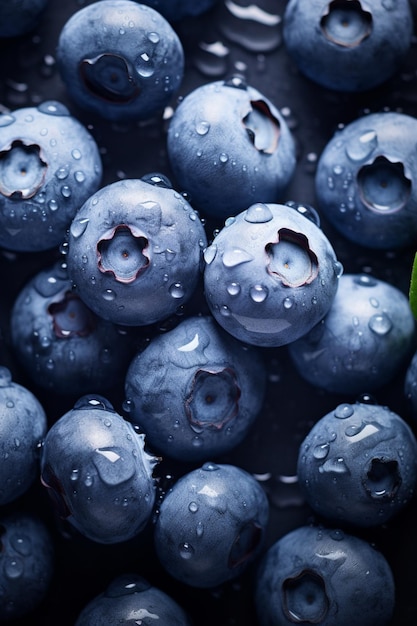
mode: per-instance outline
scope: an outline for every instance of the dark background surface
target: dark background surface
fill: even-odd
[[[415,38],[403,71],[378,89],[358,95],[341,95],[322,89],[301,76],[291,62],[282,43],[281,26],[266,26],[256,21],[233,19],[221,0],[217,7],[204,16],[174,25],[182,40],[186,56],[186,74],[178,95],[182,97],[197,85],[239,73],[280,108],[290,125],[297,143],[297,170],[285,199],[314,204],[314,171],[318,156],[339,125],[348,123],[367,111],[395,110],[417,116],[417,46]],[[103,590],[118,573],[137,572],[168,593],[189,611],[196,625],[256,625],[252,591],[256,567],[252,566],[244,577],[215,591],[201,591],[187,588],[171,579],[159,566],[152,548],[152,531],[150,527],[134,541],[112,546],[101,546],[79,536],[56,519],[44,492],[37,481],[28,494],[11,507],[34,510],[47,522],[56,543],[56,573],[49,594],[37,611],[15,624],[71,625],[87,602]],[[88,126],[101,150],[104,167],[103,185],[126,177],[135,178],[156,170],[171,176],[165,148],[167,120],[156,119],[139,124],[114,124],[99,120],[77,109],[69,99],[55,66],[55,48],[60,30],[72,13],[90,2],[51,0],[39,26],[27,36],[0,42],[0,108],[5,111],[54,99],[64,102],[74,116]],[[357,397],[323,393],[301,380],[290,362],[285,348],[264,350],[268,371],[268,390],[264,408],[249,436],[232,454],[216,460],[237,464],[260,478],[270,498],[271,518],[266,540],[266,548],[286,532],[315,518],[302,500],[294,480],[298,446],[314,422],[341,402],[353,402]],[[1,330],[0,363],[9,367],[15,381],[28,386],[42,402],[51,423],[72,407],[75,399],[71,394],[57,397],[33,386],[16,362],[10,347],[8,320],[11,304],[28,278],[60,255],[58,249],[46,253],[14,254],[0,250],[0,326]],[[376,545],[386,556],[394,572],[397,590],[397,601],[393,625],[416,624],[417,608],[415,565],[417,557],[417,506],[414,500],[401,515],[383,527],[357,533]],[[322,219],[322,227],[330,239],[346,272],[366,272],[393,284],[407,292],[414,250],[395,252],[373,252],[348,243]],[[403,391],[404,375],[403,370],[390,385],[373,394],[378,402],[397,412],[415,428]],[[158,470],[162,487],[191,468],[163,461]],[[274,15],[282,16],[286,2],[282,0],[253,0],[256,5]],[[201,294],[197,293],[195,300],[186,306],[181,315],[206,309]],[[221,57],[204,51],[204,44],[222,42],[228,53]],[[118,411],[122,412],[123,393],[121,388],[109,397]],[[222,224],[206,222],[208,239]],[[238,4],[246,7],[254,2],[242,0]]]

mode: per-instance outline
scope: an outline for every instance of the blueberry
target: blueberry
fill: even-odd
[[[401,67],[410,48],[413,29],[412,15],[408,0],[372,2],[365,2],[357,0],[290,0],[285,9],[283,25],[283,33],[286,49],[300,71],[313,81],[326,88],[342,92],[359,92],[369,90],[383,83],[393,76]]]
[[[153,626],[156,620],[162,626],[191,626],[189,619],[184,611],[167,593],[152,585],[139,575],[135,574],[125,574],[117,577],[109,584],[105,591],[91,600],[78,617],[75,626],[118,626],[122,623],[130,622],[147,626]]]
[[[0,366],[0,454],[1,460],[0,493],[0,506],[12,502],[28,490],[39,473],[39,461],[40,447],[46,434],[47,426],[47,421],[44,409],[40,403],[30,390],[12,381],[11,373],[8,368]]]
[[[10,250],[31,252],[50,249],[58,245],[64,240],[68,226],[79,207],[100,185],[102,174],[101,157],[95,141],[86,128],[72,116],[64,105],[56,101],[45,101],[37,107],[25,107],[0,116],[0,246]]]
[[[394,610],[395,598],[395,585],[390,565],[383,554],[365,540],[338,529],[309,526],[301,526],[281,537],[269,548],[260,566],[256,588],[256,603],[260,626],[283,626],[297,623],[327,626],[350,626],[357,623],[361,626],[389,625]]]
[[[408,402],[409,407],[411,411],[413,418],[417,419],[417,350],[413,355],[409,364],[406,371],[404,385],[404,392]]]
[[[44,388],[60,393],[70,393],[78,396],[86,393],[97,392],[103,393],[123,381],[129,363],[134,354],[132,333],[127,328],[121,328],[95,315],[72,289],[72,283],[68,276],[65,265],[58,263],[37,273],[20,291],[11,310],[10,326],[12,343],[15,352],[32,381]]]
[[[100,396],[84,396],[78,400],[73,409],[67,412],[54,423],[46,435],[41,460],[41,478],[61,517],[68,520],[80,533],[92,540],[101,543],[118,543],[132,538],[144,529],[151,515],[155,499],[155,486],[152,472],[157,459],[144,450],[144,436],[137,434],[131,425],[120,416],[106,399]]]
[[[204,13],[213,7],[220,0],[144,0],[143,4],[151,6],[168,20],[174,22],[178,22],[184,18],[198,16]]]
[[[316,326],[305,335],[288,346],[291,357],[300,375],[315,386],[331,392],[357,395],[383,387],[392,379],[407,362],[412,352],[415,342],[415,323],[407,296],[394,286],[366,274],[345,274],[340,278],[338,289],[329,312]]]
[[[36,27],[39,22],[48,3],[48,0],[8,0],[0,3],[0,38],[7,38],[20,36],[28,33]]]
[[[275,202],[281,200],[294,172],[296,163],[295,144],[284,117],[271,101],[253,87],[248,85],[238,76],[228,80],[211,82],[196,88],[183,99],[171,119],[168,130],[167,147],[170,164],[179,186],[190,195],[190,201],[196,208],[211,217],[227,218],[246,209],[255,202]]]
[[[221,329],[211,317],[191,317],[181,322],[176,328],[153,339],[143,352],[138,353],[131,363],[126,376],[125,389],[129,419],[138,424],[145,433],[149,444],[164,455],[184,461],[200,461],[220,455],[233,449],[247,434],[262,406],[266,384],[266,371],[260,354],[253,348],[247,348]]]
[[[180,39],[169,23],[160,13],[149,7],[130,0],[101,0],[74,12],[62,28],[57,47],[57,59],[59,71],[71,98],[81,107],[103,118],[115,121],[145,119],[160,113],[180,86],[184,70],[184,54]]]
[[[318,514],[337,523],[361,527],[369,527],[383,524],[399,513],[413,497],[417,482],[417,442],[408,424],[398,415],[385,406],[360,402],[353,404],[343,403],[317,421],[300,445],[297,469],[300,486],[311,508]]]
[[[177,481],[163,499],[154,529],[155,546],[159,560],[171,576],[193,587],[213,588],[239,576],[260,553],[269,516],[268,502],[264,491],[252,475],[236,466],[206,462],[203,466],[184,475]]]
[[[117,324],[136,326],[148,325],[166,318],[171,315],[192,296],[201,277],[201,266],[202,252],[207,242],[204,228],[197,214],[183,196],[172,189],[140,180],[127,179],[107,185],[91,196],[76,214],[69,230],[68,271],[82,300],[98,315]]]
[[[334,298],[342,268],[328,239],[316,224],[293,207],[285,205],[256,203],[233,218],[226,220],[225,225],[205,252],[204,286],[207,302],[215,318],[224,329],[241,341],[265,347],[279,346],[290,343],[309,331],[328,311]]]
[[[0,622],[7,622],[30,614],[45,598],[50,588],[54,571],[54,551],[52,538],[44,523],[36,515],[20,513],[2,513],[0,519]]]
[[[363,246],[379,249],[402,248],[414,244],[417,233],[417,169],[414,138],[417,132],[417,119],[403,113],[393,112],[383,112],[364,115],[337,131],[324,148],[318,163],[315,182],[318,208],[344,237]]]

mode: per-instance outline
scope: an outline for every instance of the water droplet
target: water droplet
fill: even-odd
[[[212,462],[204,462],[201,469],[205,471],[216,471],[220,469],[218,465]]]
[[[222,260],[225,267],[234,267],[243,263],[246,263],[253,260],[253,256],[245,250],[235,247],[237,248],[228,249],[224,252]]]
[[[206,121],[202,121],[198,122],[196,126],[196,131],[200,136],[204,136],[205,135],[209,132],[210,128],[210,123]]]
[[[334,416],[337,418],[341,419],[345,419],[352,416],[354,412],[354,408],[351,404],[345,403],[338,405],[334,412]]]
[[[148,38],[151,43],[156,44],[160,41],[160,37],[158,33],[154,31],[148,33]]]
[[[378,143],[377,133],[373,130],[369,130],[362,133],[360,137],[353,136],[346,144],[346,155],[353,161],[361,161],[367,159],[377,147]]]
[[[84,182],[86,177],[83,171],[79,170],[78,170],[74,173],[74,177],[76,181],[76,182],[80,183]]]
[[[281,45],[282,39],[282,35],[280,27],[281,21],[281,17],[276,13],[271,13],[263,9],[254,3],[244,6],[232,0],[225,0],[224,6],[221,10],[219,24],[224,35],[231,41],[241,46],[245,49],[251,52],[269,52]]]
[[[169,292],[172,297],[176,299],[180,299],[184,297],[185,293],[185,292],[184,288],[180,282],[174,282],[169,288]]]
[[[222,163],[227,163],[229,159],[229,157],[227,153],[223,152],[219,154],[219,161]]]
[[[241,287],[239,283],[235,282],[232,282],[228,284],[226,288],[229,295],[233,297],[239,295],[239,294],[241,291]]]
[[[377,285],[377,280],[371,276],[364,274],[360,274],[362,275],[356,276],[354,278],[354,282],[361,286],[368,287],[373,287]]]
[[[82,156],[81,151],[77,149],[73,149],[71,153],[72,157],[76,160],[80,160]]]
[[[217,246],[214,244],[212,244],[206,248],[203,255],[204,256],[204,260],[207,264],[207,265],[211,264],[215,257],[217,252]]]
[[[71,197],[71,193],[72,193],[70,188],[68,185],[64,185],[61,189],[61,193],[64,198],[68,198]]]
[[[188,507],[190,512],[194,513],[198,511],[198,505],[195,501],[191,501],[193,502],[190,502]]]
[[[204,526],[202,522],[200,520],[197,524],[196,529],[196,533],[197,537],[202,537],[204,533]]]
[[[45,101],[37,107],[40,112],[51,115],[62,116],[70,116],[70,112],[66,106],[60,102],[54,101]]]
[[[10,580],[16,579],[22,576],[24,572],[24,561],[18,557],[13,557],[7,559],[4,564],[4,572],[7,578],[12,579]]]
[[[333,458],[326,460],[319,468],[320,473],[330,473],[341,474],[350,473],[343,458],[339,457],[337,458]]]
[[[344,271],[344,268],[341,262],[337,261],[334,264],[334,269],[336,277],[339,278],[341,277]]]
[[[59,180],[63,180],[67,178],[69,173],[69,171],[68,167],[64,166],[58,169],[55,174],[56,176]]]
[[[78,238],[83,235],[86,230],[87,226],[88,226],[89,220],[88,218],[79,218],[81,219],[76,219],[71,223],[70,230],[71,235],[75,238]]]
[[[287,298],[284,298],[283,303],[284,309],[288,310],[292,308],[293,304],[293,299],[289,297],[285,297]]]
[[[321,460],[326,458],[329,452],[330,447],[329,443],[325,443],[325,444],[318,445],[314,448],[313,453],[313,457],[318,460]]]
[[[116,293],[111,289],[106,289],[103,293],[102,295],[103,299],[107,301],[111,301],[115,300],[116,296]]]
[[[270,209],[267,204],[261,203],[257,203],[250,206],[246,211],[244,216],[245,221],[256,224],[259,223],[264,223],[268,222],[273,219],[273,215]]]
[[[32,551],[32,542],[30,536],[18,534],[11,537],[10,542],[13,547],[20,555],[25,556],[29,556]]]
[[[376,314],[371,317],[368,323],[369,328],[376,334],[382,336],[388,334],[392,328],[393,324],[391,320],[386,313],[379,313],[381,314]]]
[[[51,199],[48,204],[49,207],[51,211],[56,211],[59,207],[58,203],[55,199]]]
[[[70,475],[70,480],[75,482],[76,481],[78,480],[79,476],[79,470],[77,469],[73,469]]]
[[[259,303],[264,302],[268,295],[268,289],[262,285],[258,284],[256,284],[250,288],[250,296],[251,298],[254,302]]]
[[[11,124],[15,121],[15,117],[13,115],[4,113],[0,115],[0,127],[5,127]]]
[[[190,543],[186,542],[179,544],[179,553],[182,559],[188,560],[193,557],[195,551],[193,547]]]
[[[216,41],[211,43],[200,42],[193,57],[193,62],[196,68],[204,75],[213,78],[219,77],[226,73],[227,69],[227,62],[230,52],[230,50],[220,41]]]
[[[93,480],[93,476],[92,478],[91,474],[87,474],[84,480],[84,483],[86,487],[88,487],[92,486],[94,481]]]

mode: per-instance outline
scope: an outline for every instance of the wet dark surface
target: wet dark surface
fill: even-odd
[[[415,39],[402,72],[380,88],[357,95],[337,94],[316,86],[298,73],[282,45],[280,19],[270,20],[271,27],[252,19],[234,18],[224,2],[220,0],[218,7],[203,17],[174,25],[183,41],[186,57],[186,74],[178,95],[182,97],[197,85],[238,72],[279,107],[292,129],[297,145],[297,169],[285,199],[315,205],[314,175],[317,158],[339,125],[348,123],[367,111],[374,112],[388,109],[417,116],[417,44]],[[102,591],[117,574],[133,571],[140,574],[168,593],[189,611],[196,625],[256,625],[252,591],[256,567],[252,567],[243,578],[212,592],[186,588],[163,572],[152,550],[152,527],[133,541],[115,546],[101,546],[81,537],[55,519],[48,498],[37,482],[27,495],[9,508],[28,508],[37,512],[50,527],[56,545],[56,572],[50,593],[37,612],[15,623],[70,626],[89,600]],[[103,185],[124,178],[135,178],[156,170],[171,176],[165,146],[166,129],[171,111],[167,108],[165,118],[127,125],[105,122],[77,109],[69,99],[55,66],[55,48],[60,30],[68,17],[87,2],[51,0],[37,29],[27,36],[0,43],[0,108],[5,111],[38,104],[47,98],[63,101],[73,114],[89,128],[100,147],[104,166]],[[295,478],[298,447],[314,422],[342,402],[355,402],[356,397],[326,393],[310,386],[297,375],[284,348],[263,350],[268,369],[268,389],[264,407],[251,433],[234,452],[217,460],[237,464],[257,476],[270,497],[271,515],[266,540],[266,547],[290,530],[315,518],[301,499]],[[35,387],[23,372],[10,349],[9,322],[10,308],[21,287],[35,272],[61,257],[60,249],[31,255],[0,252],[1,297],[0,302],[0,363],[10,368],[15,381],[28,386],[42,402],[51,423],[74,405],[73,395],[58,396]],[[397,601],[393,625],[415,624],[417,613],[415,581],[417,505],[415,499],[398,517],[382,527],[357,533],[377,546],[387,558],[393,570],[397,589]],[[347,242],[322,219],[322,227],[330,239],[347,273],[365,272],[393,284],[407,293],[414,250],[373,252]],[[391,384],[373,394],[377,402],[387,405],[415,427],[403,390],[405,372],[401,371]],[[162,489],[190,468],[164,460],[157,469]],[[283,16],[285,0],[257,0],[256,5],[273,16]],[[181,316],[207,310],[200,291],[181,312]],[[122,412],[123,391],[119,386],[109,397],[117,411]],[[206,222],[208,239],[223,224]],[[250,2],[242,0],[238,4],[248,6]]]

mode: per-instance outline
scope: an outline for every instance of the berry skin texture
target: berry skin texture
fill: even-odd
[[[176,328],[153,339],[143,352],[138,353],[129,366],[125,383],[126,407],[129,407],[128,419],[137,424],[145,432],[147,442],[154,449],[169,457],[184,461],[202,461],[230,451],[245,437],[262,407],[266,384],[266,370],[260,355],[254,348],[244,346],[219,327],[211,317],[191,317],[180,323]]]
[[[207,463],[181,477],[166,495],[161,504],[154,531],[155,547],[160,562],[170,575],[184,583],[196,588],[212,588],[238,577],[259,554],[263,544],[264,535],[269,515],[269,505],[264,491],[252,475],[234,465]]]
[[[394,611],[395,597],[394,579],[389,564],[383,554],[365,540],[337,529],[308,526],[301,526],[278,539],[267,551],[259,568],[256,589],[256,602],[260,626],[287,626],[295,623],[345,626],[356,624],[363,626],[388,625]]]
[[[123,381],[129,363],[134,354],[132,333],[127,328],[120,328],[96,315],[90,310],[72,289],[72,283],[68,276],[65,266],[58,263],[53,266],[39,272],[21,289],[12,308],[10,322],[12,343],[16,354],[32,380],[39,386],[61,394],[71,394],[78,396],[88,393],[103,393]]]
[[[360,274],[345,274],[340,277],[337,292],[329,312],[310,332],[288,346],[289,353],[299,374],[311,384],[328,392],[357,395],[378,389],[389,383],[392,379],[407,362],[412,352],[415,338],[415,322],[407,296],[394,286],[368,275]]]
[[[343,403],[317,421],[300,445],[297,468],[299,483],[308,503],[317,514],[340,524],[355,527],[370,527],[384,524],[400,512],[413,497],[417,482],[417,443],[414,435],[407,423],[398,415],[385,406],[358,402],[354,404]]]
[[[53,540],[43,522],[34,515],[16,512],[7,514],[3,512],[0,516],[0,588],[2,593],[0,605],[0,622],[7,622],[28,615],[37,608],[48,592],[54,572],[54,557]]]
[[[87,129],[70,114],[66,106],[56,101],[45,101],[37,107],[25,107],[1,116],[0,123],[0,246],[12,251],[31,252],[47,250],[59,245],[65,238],[67,229],[77,210],[89,196],[99,188],[102,176],[102,166],[100,154],[95,141]]]
[[[363,92],[382,84],[398,72],[410,48],[413,29],[412,15],[408,0],[389,2],[382,0],[289,0],[285,10],[283,24],[283,35],[286,49],[300,71],[310,79],[325,88],[341,92]]]
[[[77,105],[105,119],[119,121],[147,119],[160,113],[180,86],[184,71],[184,53],[180,40],[168,21],[151,7],[129,0],[101,0],[85,7],[74,13],[63,27],[59,37],[57,49],[57,61],[60,74],[67,88],[69,95]]]
[[[172,189],[140,180],[127,179],[110,184],[91,196],[75,216],[69,231],[68,272],[82,300],[98,315],[117,324],[132,326],[143,326],[165,319],[171,315],[192,296],[201,277],[202,251],[207,244],[204,228],[196,212],[183,197]]]
[[[109,584],[105,591],[96,597],[83,609],[74,626],[116,626],[134,620],[134,623],[144,626],[151,626],[158,620],[158,624],[169,626],[191,626],[191,623],[182,608],[167,594],[136,574],[125,574],[117,577]]]
[[[205,252],[204,256],[206,263],[204,274],[205,295],[212,314],[221,326],[234,337],[246,343],[266,347],[277,347],[294,341],[307,332],[322,319],[329,309],[335,296],[342,268],[328,239],[316,224],[291,206],[285,205],[257,203],[228,221]]]
[[[280,202],[296,167],[295,142],[284,118],[274,104],[256,89],[244,83],[241,78],[235,77],[225,81],[215,81],[198,87],[186,96],[177,108],[169,125],[167,141],[168,156],[178,186],[189,194],[191,203],[206,216],[225,219],[246,209],[255,202]]]
[[[404,384],[404,393],[408,401],[408,404],[413,418],[417,420],[417,350],[413,355],[406,372]]]
[[[89,198],[74,218],[69,231],[68,272],[82,300],[98,315],[117,324],[132,326],[148,325],[166,318],[173,313],[192,296],[201,276],[202,252],[207,243],[204,228],[196,212],[183,197],[172,189],[138,179],[115,182],[103,188]]]
[[[152,471],[158,460],[144,451],[144,436],[136,433],[132,426],[119,415],[105,398],[98,396],[84,396],[77,401],[74,407],[55,422],[46,435],[41,460],[41,479],[56,506],[61,517],[68,520],[81,534],[98,543],[111,544],[131,539],[144,529],[151,515],[155,499],[155,487]]]
[[[415,138],[417,131],[417,119],[406,114],[394,112],[383,112],[369,114],[358,118],[334,134],[323,150],[318,163],[315,181],[318,209],[345,238],[368,248],[379,249],[403,248],[415,244],[417,233],[417,166],[415,158]]]
[[[48,0],[7,0],[0,3],[0,38],[6,38],[15,37],[26,34],[36,27],[48,3]]]
[[[0,485],[0,506],[10,503],[26,492],[35,480],[39,473],[39,463],[40,447],[47,432],[47,421],[44,409],[32,392],[24,387],[12,381],[11,373],[6,367],[0,366],[0,454],[1,462]]]

